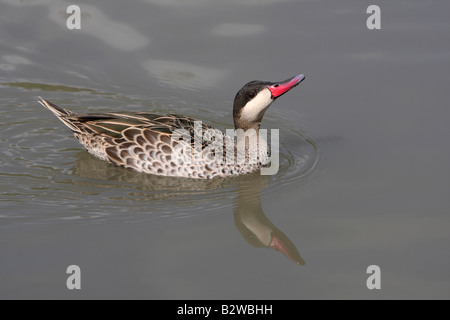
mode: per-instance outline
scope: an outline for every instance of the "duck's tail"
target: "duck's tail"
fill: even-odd
[[[41,97],[40,96],[38,102],[43,106],[49,110],[60,120],[68,127],[73,131],[76,132],[80,132],[80,130],[75,124],[73,121],[73,117],[77,115],[71,111],[58,106],[46,100]]]

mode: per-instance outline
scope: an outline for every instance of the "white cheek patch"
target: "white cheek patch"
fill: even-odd
[[[268,88],[264,88],[251,100],[242,108],[241,115],[241,119],[247,121],[256,121],[261,118],[263,114],[273,101],[271,92]]]

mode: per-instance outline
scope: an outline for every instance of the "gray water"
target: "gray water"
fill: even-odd
[[[366,9],[373,1],[304,1],[284,0],[210,1],[202,0],[76,1],[81,8],[81,30],[68,30],[66,8],[75,3],[52,0],[0,1],[0,298],[278,299],[395,299],[450,298],[449,210],[450,150],[449,146],[450,92],[450,3],[446,1],[376,1],[381,9],[381,30],[368,30]],[[36,102],[39,96],[77,112],[142,111],[185,114],[222,129],[232,128],[232,100],[242,85],[252,80],[280,81],[302,72],[307,80],[273,104],[264,117],[263,128],[280,128],[280,171],[274,176],[249,175],[238,178],[207,181],[154,177],[114,166],[91,157],[56,118]],[[68,290],[66,268],[72,264],[81,267],[81,290]],[[369,265],[379,265],[381,272],[381,290],[369,290],[366,285]]]

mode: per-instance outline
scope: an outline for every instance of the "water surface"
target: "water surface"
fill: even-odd
[[[127,4],[116,1],[77,2],[82,11],[82,30],[67,30],[65,9],[73,3],[49,0],[24,1],[0,0],[0,298],[88,298],[209,299],[450,298],[449,215],[449,138],[450,23],[448,19],[449,4],[439,1],[378,1],[382,11],[382,30],[370,31],[366,28],[366,7],[373,3],[362,1],[185,1],[138,0]],[[235,93],[249,80],[279,81],[302,72],[307,80],[271,105],[264,118],[263,128],[280,130],[280,171],[274,176],[249,175],[237,178],[205,181],[149,176],[116,167],[91,157],[56,118],[36,102],[39,96],[78,112],[142,111],[185,114],[224,130],[232,127],[232,103]],[[66,267],[75,264],[82,269],[82,291],[69,291],[66,287]],[[366,288],[367,266],[376,264],[382,269],[382,290],[371,291]]]

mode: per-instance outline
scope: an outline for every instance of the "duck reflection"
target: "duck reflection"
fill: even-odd
[[[181,197],[191,203],[204,201],[211,202],[211,193],[214,189],[213,197],[217,201],[222,193],[224,199],[237,194],[234,204],[234,222],[242,237],[250,244],[255,247],[270,248],[278,251],[297,264],[304,265],[305,263],[292,241],[267,218],[261,206],[261,193],[270,181],[270,176],[261,176],[258,172],[244,176],[204,180],[206,179],[194,179],[158,176],[139,173],[120,167],[115,166],[95,158],[84,151],[77,153],[77,160],[71,172],[84,180],[70,182],[85,184],[85,179],[89,179],[89,184],[97,184],[97,188],[115,187],[119,183],[132,184],[136,191],[129,194],[129,198],[136,198],[136,193],[139,193],[139,200],[149,201],[177,199]],[[207,195],[202,199],[197,198],[199,194]]]
[[[261,192],[268,181],[268,176],[262,176],[258,174],[254,174],[248,180],[239,184],[237,201],[234,210],[234,221],[237,228],[245,240],[253,246],[257,247],[272,248],[282,253],[291,260],[300,265],[306,265],[292,241],[267,218],[263,211],[260,198]]]

